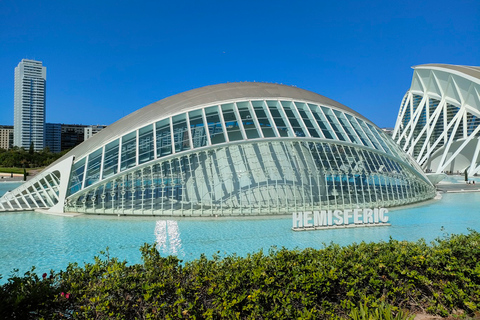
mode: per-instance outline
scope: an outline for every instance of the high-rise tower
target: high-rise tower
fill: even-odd
[[[37,151],[44,149],[45,131],[45,113],[46,102],[45,98],[46,88],[46,67],[42,66],[42,62],[33,60],[23,59],[15,69],[14,107],[14,145],[28,149],[33,141],[34,150]]]

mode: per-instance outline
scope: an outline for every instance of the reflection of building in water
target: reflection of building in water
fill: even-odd
[[[179,230],[177,221],[169,220],[160,220],[156,222],[155,231],[154,231],[157,244],[157,250],[161,253],[168,255],[176,255],[180,253],[183,253]]]
[[[140,109],[107,127],[68,153],[29,182],[0,200],[0,209],[9,210],[23,208],[47,207],[54,211],[67,211],[97,214],[185,216],[228,216],[288,214],[292,212],[331,209],[346,209],[396,206],[431,199],[435,194],[435,189],[416,163],[399,148],[386,134],[367,119],[353,110],[324,96],[294,87],[264,83],[228,83],[196,89],[167,98]]]

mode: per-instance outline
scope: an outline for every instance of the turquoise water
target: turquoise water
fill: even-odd
[[[363,241],[386,241],[390,238],[413,241],[423,238],[429,241],[447,234],[468,232],[468,228],[480,230],[480,193],[465,193],[461,194],[444,194],[442,199],[417,207],[393,210],[389,214],[391,226],[368,228],[358,228],[296,232],[291,230],[292,217],[276,218],[237,219],[231,218],[191,219],[163,220],[158,218],[83,216],[73,218],[52,216],[33,212],[0,214],[0,273],[4,278],[0,280],[3,284],[14,268],[18,268],[20,275],[35,265],[38,273],[47,272],[51,269],[58,270],[65,269],[69,262],[92,262],[95,255],[109,247],[110,254],[130,263],[142,262],[139,249],[143,243],[156,243],[161,255],[173,254],[184,260],[192,260],[204,253],[209,257],[218,252],[221,256],[234,253],[242,255],[262,249],[267,250],[272,246],[292,248],[321,248],[327,243],[333,242],[343,245]]]

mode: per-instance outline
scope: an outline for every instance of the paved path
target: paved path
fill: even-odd
[[[474,192],[480,192],[480,184],[468,184],[464,182],[462,183],[444,183],[440,182],[437,186],[437,190],[450,193]]]

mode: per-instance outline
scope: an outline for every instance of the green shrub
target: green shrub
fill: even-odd
[[[402,310],[395,311],[396,308],[390,305],[386,304],[382,302],[376,308],[368,307],[365,303],[364,305],[360,304],[359,307],[352,310],[349,315],[352,320],[413,320],[415,316],[410,314]]]
[[[422,310],[445,317],[457,310],[463,310],[468,315],[476,314],[480,305],[480,234],[472,230],[468,235],[456,235],[437,240],[432,243],[399,241],[391,239],[387,242],[354,244],[342,247],[333,243],[320,250],[308,248],[303,250],[271,249],[266,253],[261,251],[242,257],[235,255],[208,258],[202,255],[199,259],[185,263],[173,256],[161,257],[154,245],[144,245],[141,249],[143,263],[132,265],[109,256],[108,251],[86,265],[71,264],[63,271],[38,277],[33,269],[22,277],[13,276],[0,289],[0,318],[35,319],[162,319],[185,318],[210,319],[228,318],[313,319],[339,318],[366,319],[409,319],[406,309],[411,313]]]

